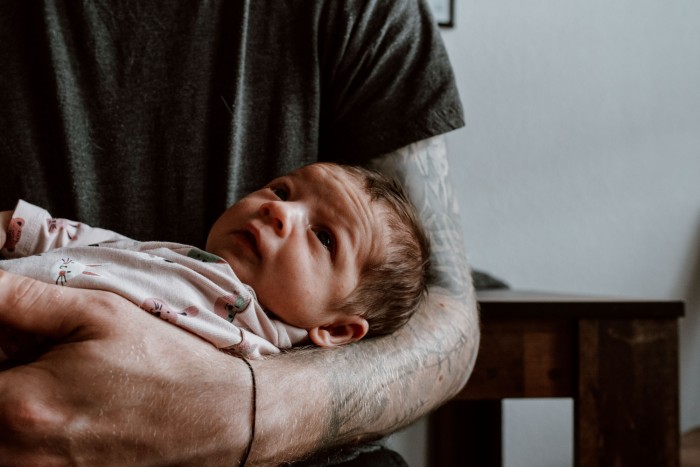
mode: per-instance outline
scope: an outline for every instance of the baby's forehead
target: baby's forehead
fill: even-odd
[[[317,163],[303,167],[292,172],[290,176],[304,183],[310,183],[317,187],[318,194],[325,195],[340,194],[351,191],[369,199],[369,195],[366,190],[363,177],[359,174],[352,173],[344,167],[335,164]]]

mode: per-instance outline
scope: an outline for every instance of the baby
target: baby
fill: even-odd
[[[191,246],[162,242],[138,242],[113,232],[72,221],[52,218],[46,211],[21,200],[14,211],[0,212],[0,254],[9,260],[0,261],[0,269],[64,286],[112,291],[128,299],[145,310],[204,338],[222,350],[254,358],[296,345],[311,344],[333,348],[365,337],[391,333],[406,323],[425,297],[429,267],[429,243],[411,204],[398,184],[375,172],[356,167],[319,163],[300,168],[239,200],[221,215],[211,228],[204,251]],[[0,359],[21,356],[27,339],[8,329],[0,329]]]

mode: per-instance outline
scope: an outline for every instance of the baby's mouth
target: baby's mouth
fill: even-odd
[[[261,257],[256,236],[255,237],[254,233],[248,230],[243,230],[240,232],[242,240],[250,250],[254,253],[256,257],[260,258]]]

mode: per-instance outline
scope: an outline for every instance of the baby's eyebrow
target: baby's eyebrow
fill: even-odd
[[[295,171],[290,173],[289,173],[279,178],[297,179],[302,178],[302,176],[299,171]]]
[[[289,175],[283,175],[277,177],[272,180],[267,184],[268,186],[273,185],[280,182],[281,181],[285,180],[284,179],[289,177]]]

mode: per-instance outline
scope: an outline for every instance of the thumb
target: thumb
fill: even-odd
[[[81,324],[80,318],[86,308],[78,306],[89,291],[81,291],[38,281],[27,277],[0,271],[0,323],[16,329],[57,339],[63,338],[77,329]]]

